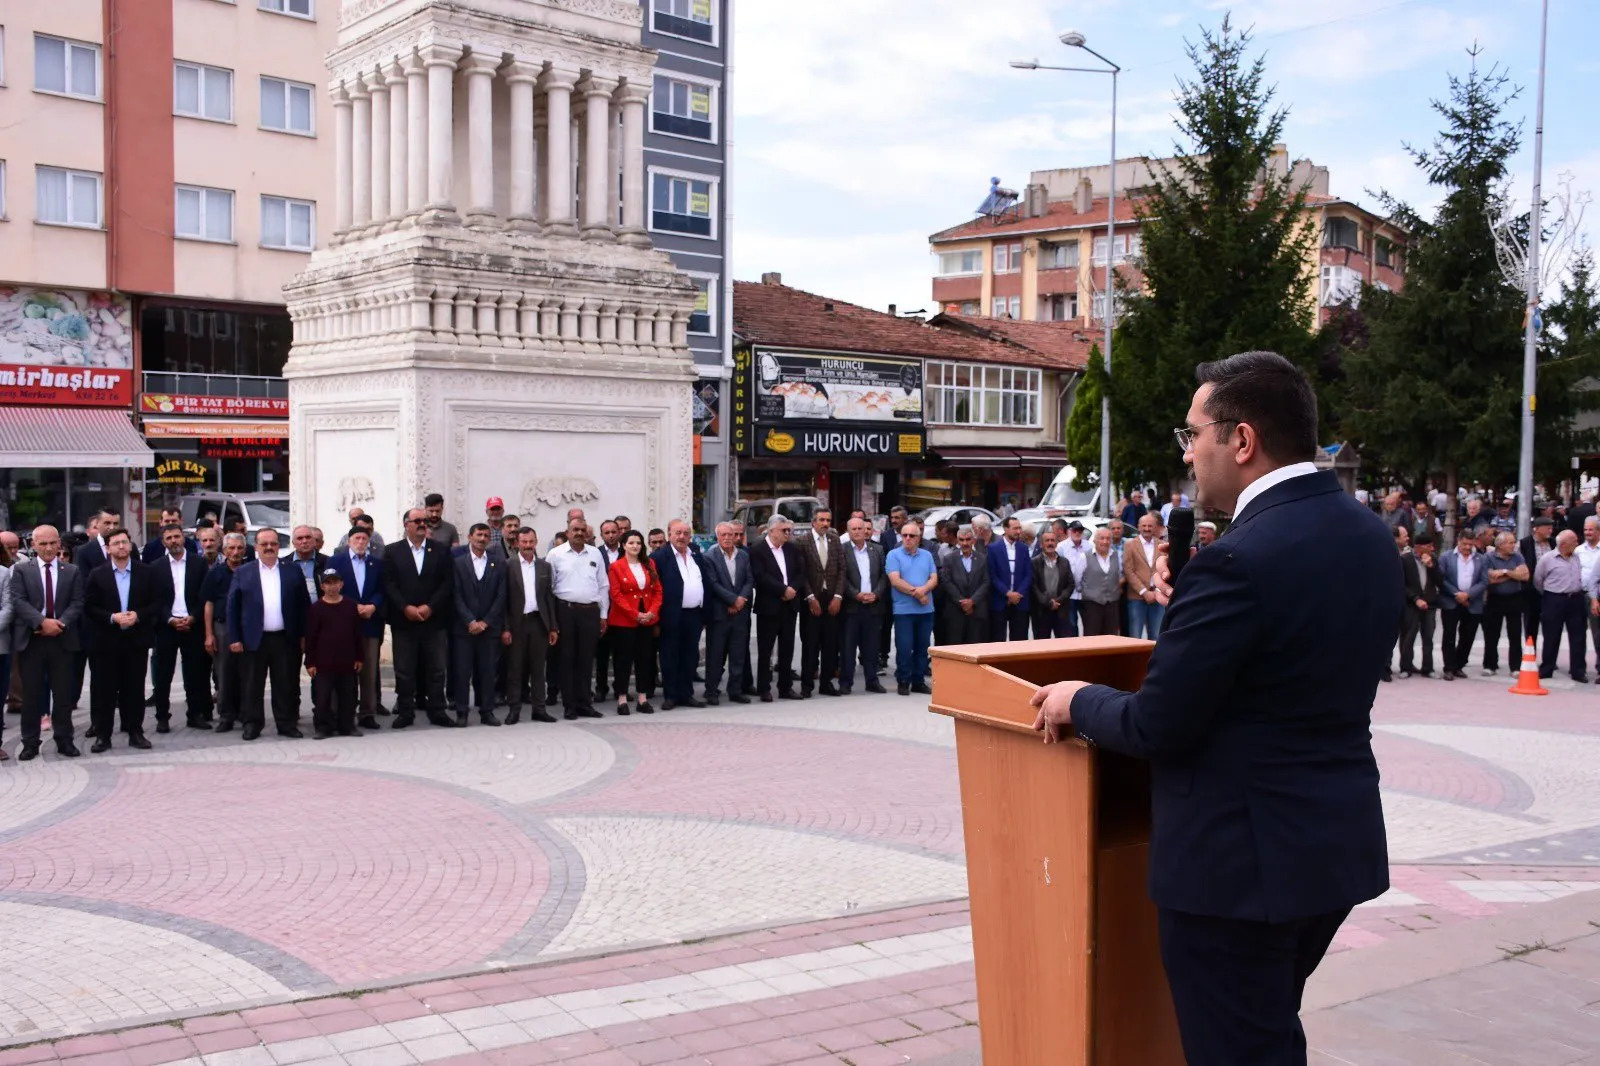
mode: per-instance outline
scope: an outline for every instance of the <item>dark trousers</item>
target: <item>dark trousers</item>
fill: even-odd
[[[520,711],[525,689],[529,692],[536,712],[542,710],[545,692],[546,665],[549,629],[539,612],[531,612],[518,621],[511,644],[505,650],[506,671],[505,680],[505,696],[511,712]]]
[[[375,716],[381,704],[381,681],[380,660],[382,637],[362,637],[363,664],[358,681],[359,700],[358,704],[360,713],[365,716]]]
[[[593,710],[593,691],[588,680],[594,676],[594,662],[599,636],[600,616],[598,604],[587,604],[558,600],[557,609],[560,638],[557,646],[562,664],[562,700],[565,712],[571,714],[584,710]]]
[[[14,654],[20,674],[22,702],[21,734],[23,746],[37,746],[40,742],[40,721],[46,714],[51,717],[53,734],[57,745],[72,741],[75,735],[71,712],[75,671],[74,652],[66,648],[61,637],[46,637],[36,633],[31,635],[27,647]]]
[[[10,698],[12,659],[12,655],[8,652],[2,652],[0,656],[0,705],[8,704]],[[0,737],[4,732],[4,710],[0,708]]]
[[[1157,915],[1162,957],[1172,995],[1188,1066],[1306,1066],[1307,1046],[1299,1015],[1304,985],[1322,959],[1349,910],[1279,923],[1207,917],[1162,908]]]
[[[1580,591],[1566,594],[1544,592],[1542,598],[1542,615],[1541,622],[1544,645],[1541,660],[1541,673],[1548,676],[1554,673],[1564,628],[1569,642],[1569,664],[1571,676],[1576,680],[1585,677],[1586,650],[1585,635],[1588,612],[1587,595]]]
[[[1520,593],[1498,594],[1491,591],[1487,597],[1483,619],[1484,642],[1483,667],[1489,670],[1499,670],[1499,642],[1503,626],[1508,642],[1508,663],[1513,673],[1519,667],[1522,650],[1522,625],[1523,597]]]
[[[1471,613],[1464,607],[1442,610],[1443,635],[1441,648],[1444,659],[1445,671],[1458,671],[1465,668],[1480,622],[1480,617]]]
[[[969,615],[962,612],[958,603],[951,610],[947,611],[944,630],[946,644],[951,645],[982,643],[989,640],[989,622],[987,614],[981,612],[975,607],[973,613]]]
[[[707,651],[706,656],[705,694],[708,698],[717,696],[723,680],[725,664],[728,683],[728,695],[743,695],[743,675],[748,667],[751,611],[747,608],[735,615],[728,615],[724,606],[711,607],[713,621],[706,628]]]
[[[547,706],[563,702],[563,674],[562,647],[558,642],[556,652],[547,656],[546,665],[545,692],[544,698]],[[558,625],[560,618],[560,611],[558,607],[557,616]]]
[[[598,698],[603,698],[609,690],[608,676],[613,656],[611,646],[611,631],[608,625],[607,633],[598,637],[596,645],[595,660],[595,690]]]
[[[1120,630],[1121,600],[1114,600],[1108,603],[1098,603],[1086,598],[1079,603],[1079,610],[1082,621],[1083,636],[1118,635]]]
[[[654,673],[652,655],[654,640],[648,628],[638,626],[628,627],[608,627],[608,646],[612,659],[611,673],[614,688],[619,702],[625,700],[630,690],[630,681],[633,693],[642,699],[648,696],[654,683]]]
[[[1036,610],[1033,619],[1033,639],[1040,639],[1056,637],[1069,637],[1074,635],[1067,603],[1063,602],[1061,607],[1056,611],[1045,609]]]
[[[704,622],[704,608],[680,609],[675,625],[662,624],[659,642],[660,672],[664,699],[682,703],[693,699],[693,682],[699,661],[699,644]]]
[[[880,674],[880,644],[881,622],[880,615],[862,608],[844,614],[843,643],[840,665],[840,686],[847,690],[853,687],[858,657],[866,683],[878,682]]]
[[[217,645],[217,651],[213,661],[216,672],[216,716],[219,723],[233,723],[240,719],[242,712],[241,702],[242,694],[242,654],[232,652],[226,641],[226,627],[219,620],[217,627],[222,634],[222,642]]]
[[[142,645],[115,635],[101,633],[91,656],[90,689],[90,735],[109,740],[119,713],[122,731],[130,736],[143,735],[145,713],[144,682],[149,653]]]
[[[454,706],[459,681],[457,669],[457,661],[456,650],[458,639],[453,629],[447,627],[444,632],[445,650],[445,665],[446,675],[444,688],[446,703]],[[460,710],[466,710],[465,706],[461,706]]]
[[[928,651],[931,641],[933,614],[929,613],[900,614],[894,615],[894,624],[896,644],[896,681],[901,684],[918,684],[925,680],[929,672],[929,658]]]
[[[70,696],[69,709],[75,709],[80,705],[85,679],[85,675],[89,652],[89,648],[86,644],[72,654],[72,687]]]
[[[893,629],[893,619],[891,611],[885,609],[881,615],[880,628],[880,636],[878,647],[879,663],[880,667],[886,667],[891,644]]]
[[[821,615],[813,615],[808,606],[801,609],[799,620],[801,647],[801,691],[810,692],[815,688],[819,666],[823,684],[831,683],[838,672],[843,615],[829,615],[827,603],[821,603]]]
[[[996,612],[991,603],[989,639],[993,641],[1020,640],[1027,640],[1030,614],[1026,597],[1016,605],[1004,604],[1001,610]]]
[[[317,733],[349,735],[355,730],[358,677],[356,673],[335,673],[320,669],[312,680],[313,726]]]
[[[460,633],[453,634],[453,653],[455,660],[455,682],[457,687],[452,701],[459,714],[465,714],[474,705],[471,696],[475,693],[477,710],[480,716],[492,714],[496,700],[495,677],[497,659],[501,646],[499,630],[489,629],[475,635]]]
[[[1433,641],[1437,611],[1433,609],[1423,610],[1417,608],[1413,602],[1407,605],[1404,612],[1400,649],[1401,670],[1414,672],[1414,648],[1419,632],[1421,636],[1421,647],[1422,673],[1431,674],[1434,668]]]
[[[764,695],[772,692],[773,670],[772,657],[775,645],[777,653],[777,678],[779,692],[793,691],[794,676],[793,665],[796,613],[791,607],[783,605],[773,614],[756,616],[757,648],[756,689]]]
[[[272,689],[271,704],[274,721],[279,732],[297,726],[298,714],[296,697],[300,686],[299,648],[284,632],[263,632],[260,644],[255,651],[246,650],[241,654],[242,694],[241,720],[247,725],[265,726],[265,691],[269,678]]]
[[[395,696],[395,715],[405,717],[414,717],[418,710],[429,716],[443,714],[446,708],[445,692],[447,645],[445,630],[436,625],[393,627],[393,661]]]
[[[179,631],[166,624],[156,628],[154,653],[151,672],[157,722],[169,721],[170,716],[170,691],[175,669],[181,659],[187,719],[191,722],[208,720],[212,717],[211,662],[204,646],[205,636],[202,624],[192,624],[188,631]]]
[[[1528,586],[1524,591],[1524,619],[1523,632],[1532,637],[1540,633],[1542,614],[1542,595],[1538,590],[1533,588],[1530,581]],[[1530,569],[1534,565],[1530,562]]]

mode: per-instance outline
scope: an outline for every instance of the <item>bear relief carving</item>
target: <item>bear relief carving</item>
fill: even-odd
[[[524,515],[536,513],[541,507],[555,509],[575,504],[592,503],[600,498],[600,491],[593,481],[585,478],[562,476],[548,476],[531,480],[524,485],[521,497],[521,510]]]
[[[375,501],[376,495],[371,478],[363,476],[341,477],[339,484],[339,509],[347,511],[356,506],[369,504]]]

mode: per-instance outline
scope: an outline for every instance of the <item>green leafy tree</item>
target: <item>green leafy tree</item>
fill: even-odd
[[[1504,195],[1508,161],[1519,147],[1520,129],[1503,116],[1516,92],[1499,70],[1479,71],[1474,50],[1472,67],[1465,79],[1449,76],[1449,99],[1432,101],[1445,126],[1429,147],[1406,149],[1443,199],[1431,220],[1387,194],[1379,194],[1387,209],[1412,234],[1401,291],[1364,290],[1361,310],[1367,327],[1366,344],[1347,350],[1342,364],[1344,390],[1339,407],[1342,424],[1364,453],[1372,450],[1389,470],[1408,473],[1411,482],[1439,472],[1452,507],[1446,526],[1453,526],[1455,493],[1463,478],[1510,484],[1519,451],[1523,293],[1504,279],[1496,259],[1490,224],[1506,210]]]
[[[1305,224],[1304,189],[1290,173],[1274,174],[1267,168],[1283,131],[1287,110],[1273,107],[1274,90],[1264,83],[1264,60],[1248,58],[1250,35],[1225,20],[1216,32],[1203,31],[1200,42],[1187,48],[1196,76],[1179,80],[1177,126],[1181,137],[1171,164],[1162,164],[1156,186],[1140,201],[1143,289],[1122,293],[1129,280],[1119,277],[1119,302],[1124,310],[1115,335],[1109,380],[1103,372],[1088,375],[1112,397],[1113,477],[1121,484],[1152,480],[1165,489],[1185,474],[1171,431],[1184,418],[1193,394],[1195,365],[1250,349],[1272,349],[1303,365],[1313,360],[1311,278],[1304,266],[1317,235]],[[1098,467],[1098,414],[1089,454],[1089,434],[1069,435],[1069,459],[1080,469]]]
[[[1585,247],[1574,259],[1558,300],[1544,311],[1543,349],[1537,377],[1535,432],[1535,476],[1546,485],[1571,476],[1571,457],[1595,451],[1600,445],[1600,419],[1591,417],[1600,411],[1600,295],[1596,292],[1593,253]]]

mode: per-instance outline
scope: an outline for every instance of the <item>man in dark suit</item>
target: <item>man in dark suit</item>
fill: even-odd
[[[976,537],[970,527],[957,532],[957,551],[945,555],[940,567],[940,588],[944,593],[944,639],[949,644],[981,643],[989,639],[988,631],[990,603],[990,588],[987,554],[976,550]]]
[[[650,555],[661,582],[663,596],[661,612],[659,654],[664,711],[679,706],[702,708],[706,704],[693,696],[693,682],[699,658],[699,642],[704,627],[707,583],[699,554],[691,549],[692,530],[688,522],[674,518],[667,526],[668,542]]]
[[[446,626],[453,600],[453,572],[448,545],[431,536],[423,508],[414,508],[405,512],[405,537],[385,548],[382,571],[386,606],[392,634],[396,700],[394,729],[411,727],[419,704],[432,724],[450,728],[454,724],[445,712]]]
[[[491,529],[487,523],[479,522],[469,527],[467,551],[453,560],[454,611],[452,621],[458,690],[454,700],[457,711],[457,726],[466,727],[471,694],[475,691],[480,723],[497,727],[502,724],[494,712],[496,697],[496,660],[501,647],[507,593],[505,564],[488,552]]]
[[[756,673],[756,687],[762,702],[772,702],[772,655],[775,644],[777,649],[778,699],[801,699],[793,687],[793,659],[796,621],[799,605],[808,593],[801,554],[790,540],[793,526],[787,517],[776,513],[768,523],[766,534],[749,549],[752,577],[756,592],[755,608],[758,658]]]
[[[242,739],[250,742],[260,736],[265,724],[265,689],[270,679],[272,712],[278,735],[297,739],[303,735],[298,728],[298,702],[304,621],[308,605],[299,571],[279,560],[279,537],[275,530],[266,527],[255,534],[255,560],[234,571],[226,608],[226,621],[231,651],[239,657],[240,670]]]
[[[355,600],[362,628],[363,665],[358,680],[359,728],[375,730],[380,728],[376,716],[381,710],[380,655],[385,623],[385,604],[381,561],[371,552],[371,534],[366,525],[353,525],[345,539],[345,546],[338,549],[330,559],[329,567],[339,573],[342,581],[342,594]]]
[[[1032,569],[1030,555],[1026,545],[1021,542],[1021,524],[1014,518],[1006,518],[1002,536],[989,546],[987,556],[990,591],[990,639],[996,641],[1027,639],[1032,608],[1031,599]]]
[[[1411,677],[1415,671],[1414,646],[1419,633],[1422,641],[1422,677],[1433,677],[1433,641],[1439,601],[1442,591],[1439,570],[1434,556],[1435,542],[1433,533],[1418,534],[1411,552],[1402,554],[1405,607],[1400,648],[1400,675],[1402,679]]]
[[[839,649],[842,627],[844,553],[840,535],[832,528],[831,511],[825,508],[814,511],[811,534],[798,543],[806,575],[808,594],[800,610],[801,672],[801,694],[806,698],[816,689],[819,664],[821,673],[820,692],[833,697],[840,693],[832,681],[838,671]]]
[[[132,539],[126,530],[117,529],[105,533],[109,564],[90,571],[85,582],[84,628],[94,630],[90,701],[92,754],[110,750],[113,730],[118,715],[131,747],[145,750],[152,747],[144,732],[144,682],[152,637],[161,616],[161,594],[157,571],[133,559]]]
[[[170,693],[174,670],[181,656],[186,710],[186,724],[193,729],[210,729],[212,716],[211,659],[205,649],[204,602],[203,590],[207,568],[200,556],[187,548],[182,526],[174,524],[162,527],[160,541],[166,550],[149,564],[157,595],[158,613],[154,626],[155,654],[151,672],[157,733],[170,733]]]
[[[100,510],[92,516],[86,527],[87,541],[71,551],[72,563],[83,577],[93,570],[106,564],[108,558],[104,533],[121,526],[121,514],[114,510]],[[81,630],[78,649],[73,653],[73,673],[69,707],[73,710],[77,709],[81,700],[87,662],[92,646],[94,633]]]
[[[1381,895],[1389,885],[1384,821],[1370,733],[1371,707],[1400,625],[1400,561],[1385,524],[1311,463],[1317,447],[1316,395],[1300,370],[1275,353],[1251,352],[1198,367],[1198,389],[1179,436],[1196,478],[1201,506],[1235,514],[1227,535],[1188,561],[1138,693],[1073,680],[1043,687],[1034,698],[1046,742],[1074,733],[1100,748],[1151,761],[1152,801],[1149,889],[1157,909],[1161,949],[1189,1066],[1304,1066],[1307,1051],[1298,1015],[1303,987],[1353,906]],[[1340,566],[1305,566],[1337,543]]]
[[[208,572],[202,591],[207,651],[213,658],[216,687],[216,724],[214,731],[220,733],[230,732],[241,717],[242,669],[241,658],[232,651],[227,633],[227,602],[234,573],[246,563],[246,537],[240,533],[226,533],[222,540],[222,559]]]
[[[1033,620],[1032,626],[1034,639],[1073,636],[1070,604],[1074,581],[1071,565],[1067,558],[1057,551],[1058,537],[1054,528],[1046,528],[1039,538],[1042,551],[1031,559],[1032,575],[1031,579]]]
[[[1458,539],[1457,548],[1439,561],[1443,633],[1442,646],[1444,676],[1446,680],[1465,679],[1465,667],[1483,614],[1488,586],[1488,564],[1485,556],[1477,552],[1471,539],[1464,536]]]
[[[500,638],[508,661],[505,689],[509,706],[505,724],[516,724],[520,719],[522,697],[525,689],[531,694],[530,720],[553,724],[555,719],[544,710],[544,689],[549,648],[558,642],[559,636],[551,570],[547,562],[536,557],[537,533],[531,526],[517,531],[517,552],[512,555],[507,568],[507,588],[504,627]]]
[[[40,720],[48,713],[51,717],[53,738],[60,755],[77,758],[71,710],[73,703],[74,657],[81,650],[80,631],[85,590],[80,569],[59,559],[60,535],[54,526],[39,526],[33,532],[34,561],[14,564],[10,589],[12,605],[12,653],[16,658],[21,685],[22,711],[20,761],[28,761],[38,756],[41,740]]]
[[[139,554],[139,560],[146,564],[155,563],[161,555],[169,550],[165,543],[164,530],[171,525],[182,525],[181,509],[171,508],[163,508],[158,526],[158,536],[146,542]],[[201,548],[195,536],[184,536],[185,551],[201,555]]]
[[[843,614],[844,621],[840,665],[840,693],[847,696],[852,691],[858,662],[863,672],[865,691],[876,693],[885,692],[880,680],[879,642],[883,617],[889,617],[889,584],[884,566],[885,551],[871,537],[870,527],[864,517],[852,517],[847,524],[848,543],[840,549],[844,559],[842,580]]]
[[[748,552],[738,546],[738,528],[733,522],[722,522],[716,528],[718,546],[702,556],[707,595],[705,702],[713,707],[720,703],[719,692],[726,664],[730,701],[747,705],[750,701],[743,689],[742,678],[748,667],[751,606],[754,589]]]

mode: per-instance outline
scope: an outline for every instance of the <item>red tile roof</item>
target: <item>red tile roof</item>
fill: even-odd
[[[1089,212],[1079,213],[1071,200],[1049,202],[1045,215],[1038,217],[1022,217],[998,223],[987,217],[981,217],[934,233],[928,240],[933,243],[1049,232],[1072,228],[1089,228],[1106,223],[1106,197],[1093,200]],[[1116,206],[1116,218],[1118,225],[1135,223],[1139,204],[1135,200],[1119,195]]]
[[[1060,321],[1019,321],[1006,318],[997,318],[941,313],[929,321],[934,327],[966,331],[999,340],[1003,340],[1058,361],[1055,365],[1080,371],[1086,368],[1090,347],[1103,339],[1103,332],[1082,320]]]
[[[1031,343],[964,327],[965,319],[936,326],[917,318],[898,317],[779,284],[735,281],[733,301],[734,333],[751,344],[800,349],[897,355],[1072,370],[1081,370],[1085,361],[1066,354],[1059,334],[1051,330],[1047,343],[1040,332]],[[957,316],[940,315],[935,318],[954,320]],[[1054,324],[1010,323],[1015,326]]]

